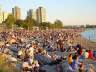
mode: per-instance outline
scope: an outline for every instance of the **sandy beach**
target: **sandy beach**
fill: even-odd
[[[84,48],[94,50],[96,50],[96,42],[93,42],[88,40],[84,38],[80,35],[81,36],[76,37],[74,41],[74,43],[76,43],[77,45],[77,43],[81,44]]]

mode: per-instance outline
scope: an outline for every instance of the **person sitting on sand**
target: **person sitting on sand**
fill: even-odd
[[[79,72],[85,72],[85,66],[83,62],[82,62],[79,69]]]
[[[29,48],[29,56],[33,58],[34,58],[34,48],[33,47],[35,46],[31,45],[33,46]]]
[[[27,72],[29,69],[29,65],[27,61],[24,61],[22,64],[23,71]]]
[[[85,59],[88,58],[89,54],[87,49],[83,54],[83,55]]]
[[[83,48],[79,48],[77,51],[78,55],[82,56],[82,52],[83,54],[82,49]]]
[[[17,58],[21,58],[21,55],[23,55],[23,52],[21,48],[18,52]]]
[[[72,64],[73,60],[72,58],[72,54],[69,54],[68,59],[68,63],[69,65]]]
[[[73,57],[73,61],[71,65],[72,68],[74,72],[77,72],[79,69],[79,67],[81,64],[78,59],[79,59],[77,54],[76,53]]]
[[[89,72],[96,72],[95,69],[95,68],[91,63],[90,66]]]
[[[88,51],[89,55],[88,58],[93,59],[93,51],[91,50]]]

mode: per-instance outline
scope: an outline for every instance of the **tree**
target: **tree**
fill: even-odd
[[[19,27],[21,27],[23,23],[23,20],[18,20],[14,23]]]
[[[27,20],[17,20],[16,23],[17,26],[20,27],[27,29],[28,29],[28,25],[26,21]]]
[[[59,20],[56,20],[53,25],[53,28],[63,28],[63,22]]]
[[[37,25],[37,22],[33,19],[31,17],[27,17],[26,20],[25,20],[28,25],[28,28],[31,29],[33,29],[31,28]]]
[[[28,25],[29,26],[25,20],[22,22],[22,23],[21,27],[27,29],[28,29]]]
[[[13,15],[11,13],[5,21],[5,23],[8,28],[12,28],[12,24],[13,26],[15,24],[15,20]]]
[[[20,27],[27,29],[32,29],[35,25],[36,27],[36,21],[33,19],[29,17],[28,17],[24,20],[17,20],[16,23],[17,26]]]
[[[49,28],[51,27],[51,23],[49,22],[42,22],[44,23],[40,23],[40,25],[39,25],[41,29],[42,29],[46,30],[44,29]]]

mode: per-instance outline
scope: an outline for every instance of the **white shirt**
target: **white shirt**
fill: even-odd
[[[29,67],[28,62],[23,62],[22,67],[24,68],[25,67]]]
[[[34,49],[35,48],[31,47],[29,49],[29,56],[35,57],[34,56]]]
[[[89,54],[88,52],[84,52],[84,57],[87,58],[88,58]]]
[[[24,53],[20,50],[18,53],[18,55],[22,55]]]

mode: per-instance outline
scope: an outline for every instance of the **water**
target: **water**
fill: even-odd
[[[96,29],[90,29],[86,30],[86,31],[81,33],[81,35],[85,38],[94,42],[96,42]]]

